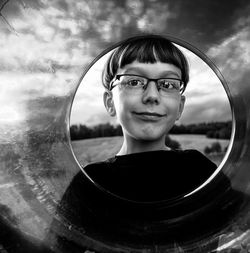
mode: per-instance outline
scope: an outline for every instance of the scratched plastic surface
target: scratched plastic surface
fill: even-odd
[[[193,1],[189,3],[182,1],[110,1],[95,0],[67,1],[9,0],[0,2],[0,125],[0,252],[187,252],[249,252],[250,248],[249,201],[250,132],[249,125],[250,113],[249,109],[250,97],[250,52],[249,5],[248,1],[234,3],[223,1],[214,4],[210,1]],[[69,134],[69,122],[71,103],[83,73],[91,62],[104,50],[114,44],[132,35],[138,35],[146,32],[159,33],[173,36],[194,45],[206,54],[219,69],[226,81],[226,90],[231,102],[234,125],[230,148],[221,169],[229,178],[234,189],[244,194],[244,202],[228,226],[202,240],[194,238],[183,247],[176,245],[140,244],[131,246],[121,243],[106,243],[104,234],[102,240],[92,239],[86,232],[73,227],[60,216],[55,216],[55,211],[59,202],[71,179],[80,169],[72,152]],[[63,250],[54,245],[46,236],[53,218],[57,220],[57,233],[68,240],[79,242],[82,247],[73,251],[69,246]],[[216,240],[220,242],[215,248],[204,248],[208,243]]]

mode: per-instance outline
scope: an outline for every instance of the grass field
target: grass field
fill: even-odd
[[[123,137],[102,137],[104,138],[86,139],[87,140],[73,141],[72,146],[75,154],[79,162],[84,165],[90,162],[94,162],[104,160],[115,155],[119,150],[122,144]],[[207,136],[201,135],[170,135],[171,139],[178,141],[181,145],[181,149],[196,149],[203,153],[206,146],[211,146],[212,143],[216,142],[220,142],[223,151],[228,145],[230,140],[225,140],[209,139],[205,137]],[[224,156],[224,153],[208,157],[212,160],[218,165],[222,160]]]

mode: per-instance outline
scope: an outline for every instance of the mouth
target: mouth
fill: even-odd
[[[133,112],[135,115],[142,119],[146,120],[150,120],[154,121],[159,120],[165,116],[164,114],[160,114],[155,112]]]
[[[162,117],[165,115],[154,112],[134,112],[135,114],[140,115],[154,116],[158,117]]]

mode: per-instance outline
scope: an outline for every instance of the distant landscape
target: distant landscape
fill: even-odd
[[[194,124],[184,125],[174,125],[172,129],[170,130],[169,134],[187,134],[204,135],[209,138],[224,139],[230,139],[231,135],[232,123],[230,120],[225,122],[212,122],[206,123],[208,122]],[[77,140],[93,138],[104,137],[118,136],[122,136],[122,131],[121,126],[117,125],[113,125],[109,123],[103,123],[105,124],[100,124],[92,126],[82,125],[84,124],[75,125],[71,125],[70,130],[71,140]]]
[[[84,165],[90,162],[94,162],[104,160],[115,155],[119,150],[122,144],[123,137],[119,136],[113,137],[104,137],[74,141],[72,141],[72,146],[75,154],[79,162]],[[205,154],[204,149],[208,146],[212,145],[212,143],[216,142],[220,143],[222,148],[222,152],[218,153],[214,153],[207,156],[212,160],[218,165],[219,165],[223,158],[225,154],[226,149],[229,143],[229,140],[222,140],[218,139],[208,138],[204,135],[197,135],[187,134],[185,135],[170,135],[170,138],[177,141],[181,146],[180,149],[195,149]]]
[[[227,149],[231,135],[232,124],[231,120],[226,122],[214,122],[183,125],[174,125],[166,139],[166,144],[172,148],[189,149],[194,149],[198,150],[204,154],[218,165],[219,165],[223,158]],[[83,165],[89,162],[93,162],[103,160],[116,154],[121,146],[122,142],[122,128],[118,125],[113,125],[109,123],[90,126],[80,124],[78,125],[72,125],[70,128],[70,132],[73,148],[77,158]]]

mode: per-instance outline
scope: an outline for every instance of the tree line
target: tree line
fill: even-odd
[[[79,124],[81,125],[72,125],[70,128],[70,132],[71,140],[76,140],[93,138],[102,137],[121,136],[123,135],[122,132],[121,126],[119,125],[113,125],[109,123],[104,123],[106,124],[100,124],[90,127],[85,125]]]
[[[174,125],[172,129],[170,130],[169,134],[200,134],[205,135],[209,138],[224,139],[230,139],[231,135],[232,121],[228,121],[226,122],[217,122],[203,123],[184,125]],[[109,123],[100,124],[93,126],[88,126],[80,124],[78,125],[71,125],[70,130],[71,140],[76,140],[94,138],[101,137],[122,136],[122,130],[120,125],[113,125]]]
[[[227,121],[225,122],[215,122],[203,123],[184,125],[174,125],[172,129],[171,129],[169,133],[172,134],[199,134],[206,135],[207,138],[226,139],[230,139],[231,135],[232,123],[231,121]]]

